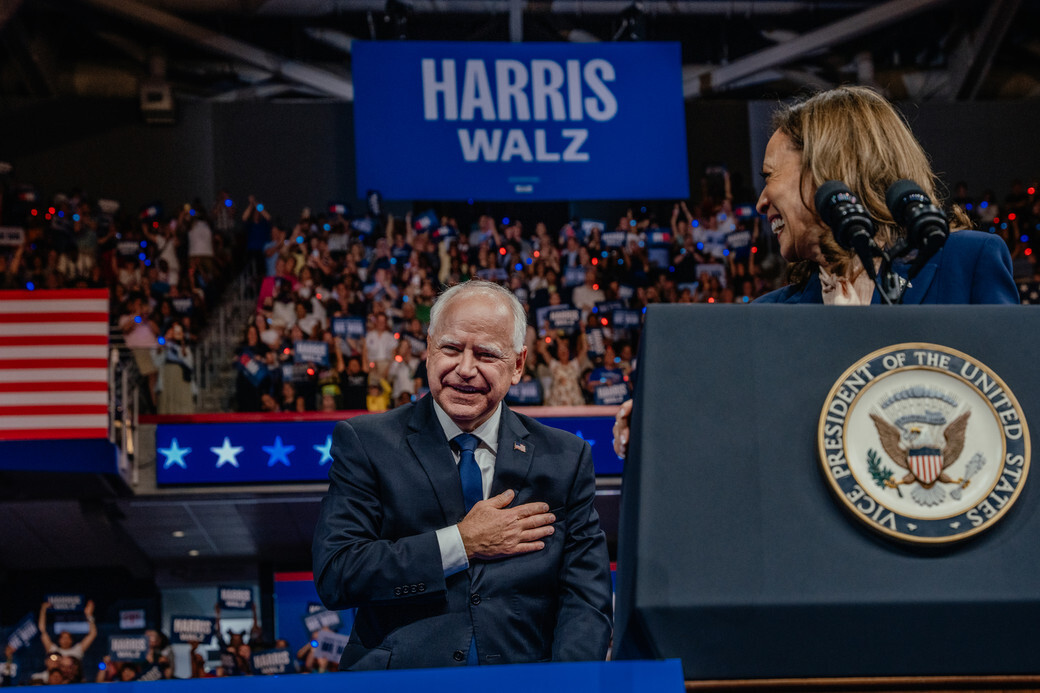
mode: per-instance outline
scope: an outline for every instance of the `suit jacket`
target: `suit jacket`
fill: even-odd
[[[321,599],[329,609],[358,608],[353,630],[340,664],[345,669],[437,667],[465,664],[472,638],[481,664],[604,659],[611,633],[611,584],[606,541],[593,506],[595,478],[589,445],[578,438],[503,408],[491,496],[513,488],[517,493],[512,505],[536,501],[546,502],[557,519],[542,551],[488,561],[471,560],[469,569],[444,578],[436,530],[456,524],[466,515],[456,462],[428,397],[383,414],[361,416],[335,425],[329,493],[323,501],[313,545],[315,583]]]
[[[910,282],[903,296],[903,304],[1018,304],[1020,300],[1013,274],[1010,254],[1004,241],[996,235],[973,231],[963,230],[951,233],[945,244],[922,268]],[[759,297],[755,302],[770,303],[823,303],[819,273],[814,273],[803,286],[787,286]],[[909,265],[894,262],[894,269],[906,280]],[[876,305],[882,301],[876,288],[871,302]]]

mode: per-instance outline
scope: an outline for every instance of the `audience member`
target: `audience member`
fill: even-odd
[[[58,636],[57,642],[53,641],[49,634],[47,622],[47,613],[51,606],[51,602],[44,602],[41,606],[38,619],[38,626],[42,645],[47,655],[56,654],[63,658],[68,658],[79,662],[95,640],[98,634],[94,613],[95,606],[93,600],[87,600],[83,612],[88,624],[88,632],[80,641],[75,641],[72,636],[67,630],[63,630]],[[72,665],[68,662],[58,662],[63,671],[69,671]]]

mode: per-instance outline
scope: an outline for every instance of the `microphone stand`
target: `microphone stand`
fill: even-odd
[[[903,239],[898,239],[890,251],[878,248],[874,245],[875,255],[881,258],[881,264],[874,279],[882,300],[888,305],[894,305],[901,304],[906,285],[898,273],[892,269],[893,259],[900,257],[907,252],[906,244]]]

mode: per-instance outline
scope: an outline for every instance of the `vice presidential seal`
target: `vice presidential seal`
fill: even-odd
[[[894,345],[869,354],[847,370],[831,389],[821,414],[817,436],[822,469],[834,493],[856,518],[885,535],[908,542],[938,544],[955,542],[979,533],[1000,520],[1017,499],[1026,480],[1030,459],[1030,439],[1023,412],[1011,390],[994,372],[970,356],[943,346],[919,342]]]

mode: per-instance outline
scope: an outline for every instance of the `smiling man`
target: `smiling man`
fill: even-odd
[[[337,424],[334,431],[329,493],[324,500],[313,546],[315,584],[328,609],[358,608],[351,637],[341,659],[341,668],[354,670],[604,659],[611,635],[611,588],[606,542],[593,505],[595,482],[590,449],[584,441],[509,410],[502,402],[511,384],[519,382],[526,356],[524,309],[510,291],[491,282],[469,281],[446,290],[431,310],[427,363],[431,396],[383,414],[362,416]]]

